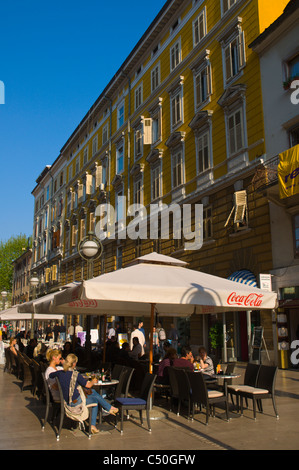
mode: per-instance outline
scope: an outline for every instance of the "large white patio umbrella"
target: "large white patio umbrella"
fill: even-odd
[[[18,308],[18,307],[23,304],[19,304],[8,309],[1,311],[0,312],[0,321],[12,321],[31,320],[32,318],[32,314],[30,313],[19,313]],[[45,314],[35,314],[34,319],[41,321],[52,319],[62,320],[64,316],[61,314],[49,314],[43,313]]]
[[[252,310],[275,309],[278,295],[274,292],[267,292],[257,288],[187,268],[187,263],[173,258],[155,253],[138,258],[129,266],[82,282],[76,286],[55,294],[53,300],[38,304],[36,311],[69,314],[73,315],[86,314],[94,315],[151,316],[151,332],[152,330],[155,310],[160,316],[171,316],[186,317],[192,314],[221,313],[234,310]],[[150,352],[150,360],[152,355],[152,343]]]

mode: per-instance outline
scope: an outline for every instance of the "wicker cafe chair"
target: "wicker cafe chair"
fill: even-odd
[[[173,408],[173,403],[174,399],[178,401],[179,399],[179,390],[178,385],[177,378],[175,374],[174,367],[170,366],[167,369],[169,378],[170,386],[170,408],[171,412]]]
[[[57,382],[60,398],[60,417],[58,430],[56,436],[57,441],[59,441],[64,419],[65,414],[64,405],[64,399],[61,386],[59,382],[58,378],[56,378],[56,384]],[[86,406],[89,410],[89,419],[88,434],[88,438],[90,439],[92,435],[91,428],[91,416],[92,408],[98,405],[94,404],[91,404]],[[85,432],[85,429],[82,430]]]
[[[244,383],[242,384],[231,384],[227,385],[227,392],[230,394],[231,400],[234,406],[233,395],[237,396],[236,397],[237,403],[237,408],[239,411],[239,395],[238,391],[243,388],[241,387],[248,386],[256,386],[257,377],[260,368],[260,364],[248,363],[246,367],[244,378]]]
[[[6,371],[11,374],[12,370],[12,364],[10,351],[9,347],[7,347],[4,349],[5,357],[5,361],[4,372]]]
[[[181,409],[181,405],[185,403],[187,403],[188,408],[188,412],[187,416],[189,420],[191,407],[192,397],[189,379],[185,369],[181,368],[177,368],[175,367],[173,368],[174,372],[174,376],[175,375],[178,386],[178,390],[179,394],[178,399],[178,409],[177,413],[179,416]]]
[[[277,419],[279,418],[275,400],[275,389],[276,377],[278,368],[275,366],[271,366],[261,365],[257,377],[256,386],[248,386],[244,387],[237,392],[241,399],[241,414],[243,414],[243,398],[252,399],[253,403],[253,415],[256,420],[256,402],[258,405],[259,411],[263,413],[262,402],[263,399],[272,399],[273,408]]]
[[[42,430],[44,430],[45,426],[48,421],[49,411],[51,407],[52,409],[52,414],[50,422],[52,423],[54,419],[55,415],[56,417],[59,412],[61,412],[61,405],[60,400],[56,401],[54,400],[45,377],[45,372],[42,372],[42,377],[44,386],[43,389],[43,393],[45,397],[46,403],[46,410],[44,420],[42,423]]]
[[[205,407],[206,411],[206,425],[208,425],[209,417],[212,406],[213,411],[213,415],[215,418],[215,406],[218,404],[223,403],[225,407],[226,415],[226,420],[229,421],[228,410],[228,403],[227,398],[223,392],[215,390],[208,390],[206,381],[205,381],[202,373],[198,373],[187,371],[186,373],[188,377],[192,393],[192,419],[194,419],[195,404]]]
[[[142,383],[140,397],[117,397],[114,405],[120,409],[121,421],[121,435],[123,432],[123,421],[124,411],[133,410],[138,410],[140,417],[141,425],[143,425],[142,410],[146,410],[147,421],[148,427],[149,432],[151,432],[150,417],[149,410],[150,412],[150,401],[151,395],[155,381],[157,376],[154,374],[146,373]],[[117,422],[117,415],[116,420]]]

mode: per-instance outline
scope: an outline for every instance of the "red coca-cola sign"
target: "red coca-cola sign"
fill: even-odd
[[[227,300],[227,304],[230,305],[236,305],[246,307],[260,307],[262,303],[263,294],[251,293],[247,295],[240,295],[235,292],[233,292],[228,296]]]

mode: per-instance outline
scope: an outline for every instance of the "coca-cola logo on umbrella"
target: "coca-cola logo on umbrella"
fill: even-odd
[[[251,293],[247,295],[239,295],[235,292],[233,292],[228,296],[227,300],[227,304],[230,305],[235,305],[247,307],[260,307],[262,303],[262,300],[264,296],[263,294]]]

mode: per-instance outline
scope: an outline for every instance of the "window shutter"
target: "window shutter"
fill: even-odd
[[[239,65],[239,69],[240,69],[244,68],[246,60],[245,51],[245,38],[244,31],[242,31],[239,33],[238,40],[238,49]]]
[[[144,145],[148,145],[152,144],[152,119],[150,118],[146,118],[148,119],[144,119],[143,127],[144,133]]]
[[[231,44],[229,44],[225,49],[224,51],[225,57],[226,78],[226,82],[227,81],[232,77],[232,72],[231,53]]]
[[[50,279],[50,274],[51,270],[50,268],[46,268],[45,273],[45,282],[48,283],[49,283]]]
[[[57,265],[53,265],[52,268],[52,281],[57,281]]]
[[[239,191],[235,192],[234,196],[235,210],[234,223],[243,223],[244,221],[245,213],[247,202],[247,195],[246,190],[242,190],[244,191]]]

